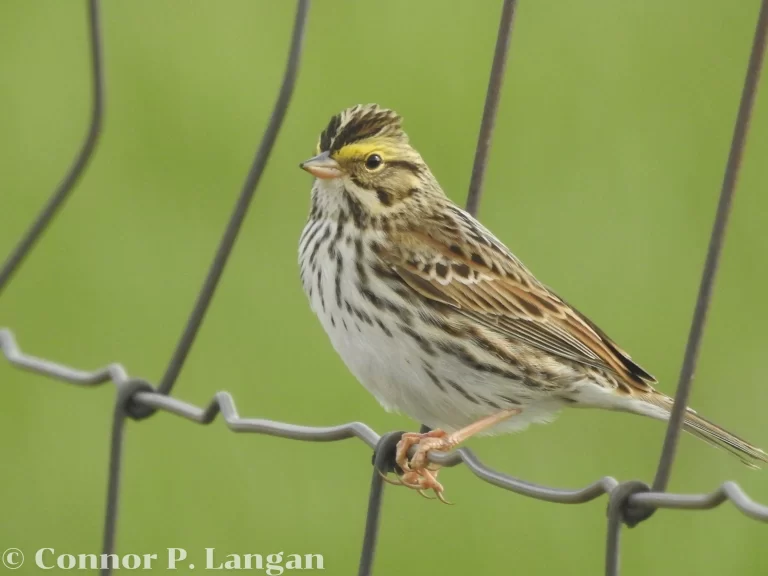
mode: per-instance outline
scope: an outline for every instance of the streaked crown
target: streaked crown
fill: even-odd
[[[386,138],[407,143],[409,139],[402,128],[402,118],[392,110],[383,108],[376,104],[368,104],[366,105],[357,105],[346,109],[331,118],[327,126],[321,134],[318,144],[318,153],[327,151],[332,153],[340,150],[345,146],[359,141],[374,138]]]

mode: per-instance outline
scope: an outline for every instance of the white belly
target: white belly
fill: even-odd
[[[329,337],[334,348],[352,373],[377,399],[387,410],[401,412],[428,426],[450,431],[463,427],[485,416],[513,407],[523,407],[523,412],[498,426],[492,433],[522,429],[532,422],[549,421],[563,405],[561,400],[534,392],[501,376],[473,370],[457,356],[443,352],[428,344],[420,343],[413,333],[424,334],[425,327],[414,313],[410,324],[397,314],[374,305],[360,295],[360,279],[354,263],[357,257],[354,243],[344,241],[345,234],[336,235],[336,222],[310,224],[317,229],[308,229],[300,250],[302,282],[313,309]],[[393,304],[404,308],[407,304],[382,281],[368,275],[369,288]],[[313,253],[316,264],[313,269],[308,260]]]

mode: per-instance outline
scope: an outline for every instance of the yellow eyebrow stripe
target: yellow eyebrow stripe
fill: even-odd
[[[397,157],[397,148],[385,141],[376,143],[354,143],[345,146],[331,155],[337,159],[346,159],[363,158],[374,152],[380,155],[384,161],[390,160]]]

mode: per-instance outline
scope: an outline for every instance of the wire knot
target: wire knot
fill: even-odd
[[[395,458],[397,445],[405,431],[394,431],[381,436],[374,449],[372,457],[372,463],[381,473],[386,475],[390,472],[396,472],[398,475],[404,473],[396,463]]]
[[[156,392],[149,382],[139,379],[131,379],[126,382],[119,385],[116,403],[116,411],[121,412],[126,417],[137,421],[145,419],[152,415],[156,412],[156,408],[142,404],[135,399],[135,395],[140,392]]]
[[[655,512],[655,508],[650,508],[645,506],[633,505],[630,501],[631,496],[638,493],[649,492],[650,488],[646,483],[636,480],[631,480],[620,484],[610,492],[607,513],[608,517],[617,514],[625,525],[632,528],[641,522],[647,519]]]

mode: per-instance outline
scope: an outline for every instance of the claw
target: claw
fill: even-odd
[[[383,480],[384,481],[392,485],[399,486],[405,485],[404,484],[400,478],[401,477],[396,476],[396,480],[391,479],[384,473],[381,470],[377,469],[377,471]]]
[[[402,485],[415,490],[422,490],[427,487],[423,486],[417,473],[410,472],[404,475],[398,479]],[[416,477],[416,481],[411,480],[412,477]]]
[[[442,491],[440,492],[436,492],[436,496],[439,501],[445,504],[450,505],[454,505],[454,503],[447,500],[445,498]]]

